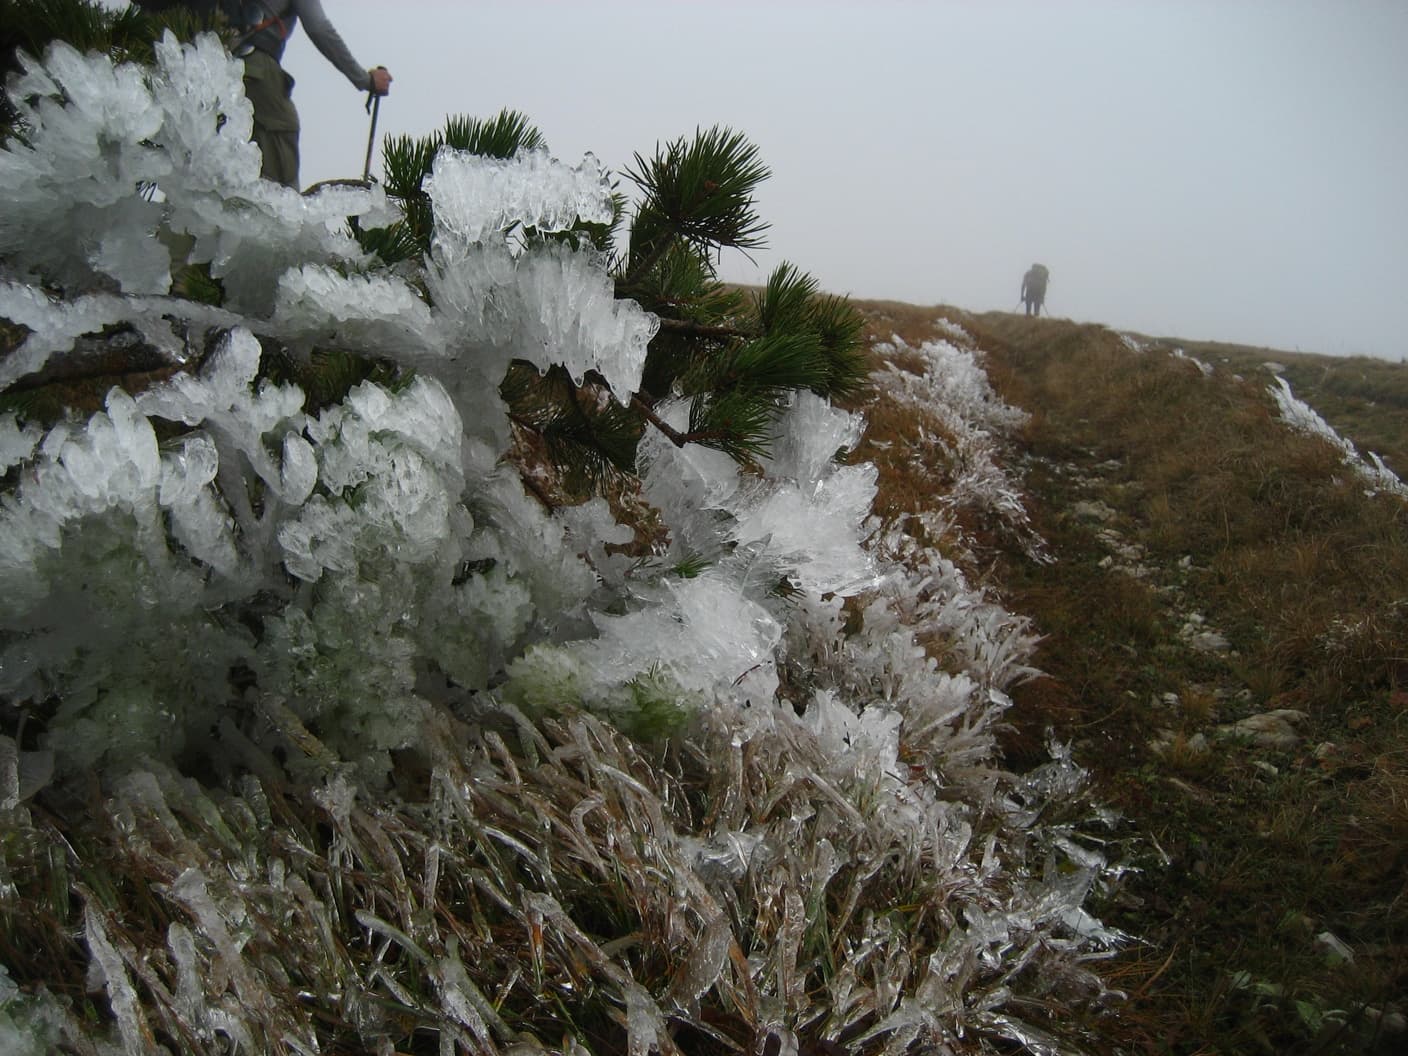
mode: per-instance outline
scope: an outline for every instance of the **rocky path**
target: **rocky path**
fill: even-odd
[[[1139,481],[1127,479],[1127,464],[1117,459],[1103,459],[1098,451],[1087,447],[1060,461],[1027,453],[1019,460],[1024,478],[1049,481],[1043,502],[1086,530],[1103,554],[1094,563],[1100,574],[1127,577],[1146,590],[1168,634],[1145,659],[1169,676],[1165,687],[1151,692],[1143,702],[1151,731],[1147,745],[1158,756],[1177,751],[1193,755],[1227,748],[1230,741],[1247,749],[1286,752],[1299,747],[1307,713],[1297,708],[1258,708],[1256,695],[1239,670],[1240,653],[1209,612],[1207,599],[1200,597],[1199,579],[1210,571],[1195,565],[1191,555],[1160,561],[1139,539],[1139,530],[1134,521],[1144,490]],[[1275,764],[1253,754],[1249,762],[1264,772],[1276,772]],[[1181,672],[1198,671],[1198,679],[1179,683]],[[1319,751],[1334,750],[1326,742]]]

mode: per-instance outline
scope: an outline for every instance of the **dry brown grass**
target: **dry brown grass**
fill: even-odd
[[[878,469],[879,491],[875,512],[887,520],[911,511],[930,508],[947,487],[948,480],[915,463],[906,444],[896,442],[896,438],[916,435],[922,427],[929,436],[952,442],[952,438],[942,424],[932,417],[917,415],[912,411],[892,406],[869,405],[866,410],[868,428],[854,455],[856,460],[872,463]]]
[[[1047,726],[1072,739],[1110,797],[1173,863],[1165,868],[1151,849],[1148,874],[1127,889],[1132,901],[1109,907],[1121,925],[1153,942],[1112,964],[1110,976],[1132,999],[1107,1025],[1109,1052],[1388,1052],[1398,1042],[1371,1013],[1408,990],[1408,696],[1408,507],[1390,496],[1369,498],[1329,444],[1288,431],[1264,391],[1271,375],[1252,372],[1262,360],[1293,358],[1267,350],[1182,346],[1217,367],[1213,377],[1158,345],[1140,355],[1103,327],[993,313],[979,318],[948,309],[861,302],[879,337],[891,326],[911,345],[939,335],[933,320],[951,318],[977,337],[997,390],[1032,416],[1024,434],[1034,521],[1059,561],[1043,569],[994,545],[995,577],[1015,610],[1033,616],[1045,638],[1037,663],[1049,674],[1020,687],[1006,747],[1015,765],[1036,759]],[[1174,593],[1099,566],[1102,547],[1092,528],[1062,514],[1093,487],[1115,509]],[[1310,713],[1298,750],[1270,754],[1213,738],[1205,749],[1195,737],[1243,714],[1290,707]],[[1366,420],[1378,450],[1408,449],[1408,426],[1383,414],[1359,419],[1344,400],[1328,418],[1354,440],[1357,421]],[[1178,639],[1179,621],[1192,609],[1205,613],[1233,642],[1228,654],[1197,653]],[[872,445],[917,425],[882,408],[867,407]],[[1330,931],[1357,951],[1353,967],[1329,963],[1313,938]],[[1338,363],[1293,359],[1302,381],[1318,368],[1328,379],[1347,372]],[[1082,492],[1048,465],[1079,465],[1092,483]],[[1174,727],[1157,755],[1148,746],[1156,726]],[[914,482],[882,475],[882,490],[901,485],[912,503]],[[1408,374],[1388,364],[1363,375],[1395,379]],[[1153,706],[1172,691],[1181,703],[1171,714]]]
[[[866,318],[870,335],[876,339],[885,340],[897,337],[910,346],[916,346],[935,336],[934,321],[941,318],[963,325],[970,315],[962,310],[940,305],[922,306],[887,300],[857,300],[851,302]]]

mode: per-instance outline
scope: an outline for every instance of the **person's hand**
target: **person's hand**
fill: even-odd
[[[376,95],[387,95],[393,79],[386,67],[379,66],[369,71],[372,92]]]

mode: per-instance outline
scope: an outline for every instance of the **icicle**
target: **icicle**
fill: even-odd
[[[185,870],[171,886],[171,894],[188,908],[199,926],[201,933],[215,948],[219,974],[216,979],[228,978],[242,1001],[254,1009],[264,1011],[272,1007],[272,998],[243,956],[244,939],[237,941],[231,932],[224,915],[215,904],[208,891],[205,876],[198,868],[192,867]],[[223,989],[223,981],[213,983],[217,989]]]
[[[627,1049],[629,1056],[652,1056],[666,1050],[668,1035],[665,1020],[658,1007],[648,993],[632,980],[625,985],[626,1020],[628,1039]]]
[[[446,955],[433,963],[432,972],[443,1003],[450,1014],[470,1030],[488,1052],[497,1053],[494,1036],[503,1041],[511,1041],[515,1035],[490,1002],[471,980],[458,952],[458,940],[452,936],[447,945]]]
[[[125,1052],[130,1056],[146,1056],[156,1045],[142,1009],[140,1000],[131,982],[121,956],[113,945],[99,912],[92,904],[88,902],[84,910],[84,934],[95,963],[100,971],[117,1024]]]

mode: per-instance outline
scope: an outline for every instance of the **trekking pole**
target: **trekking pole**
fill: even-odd
[[[370,173],[381,95],[373,87],[369,92],[366,109],[371,116],[370,128],[364,166],[363,183],[368,185],[371,181]],[[379,70],[385,67],[378,67]]]

